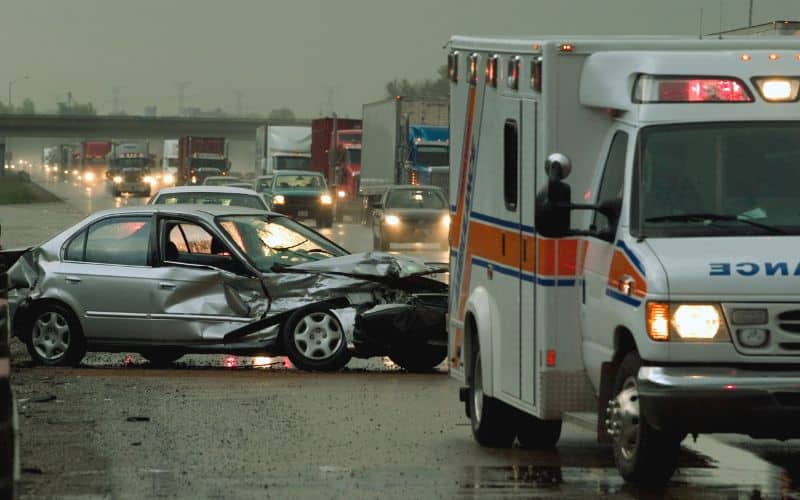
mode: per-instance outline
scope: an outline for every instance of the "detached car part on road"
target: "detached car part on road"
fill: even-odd
[[[388,355],[401,366],[413,370],[431,369],[446,358],[447,285],[427,276],[447,270],[409,258],[376,252],[353,255],[314,231],[282,215],[240,207],[157,205],[97,212],[42,245],[24,253],[11,270],[10,306],[14,334],[25,342],[34,361],[47,365],[78,365],[87,351],[125,352],[138,351],[154,363],[168,363],[187,353],[227,353],[243,355],[286,354],[298,368],[309,370],[339,370],[354,356]]]

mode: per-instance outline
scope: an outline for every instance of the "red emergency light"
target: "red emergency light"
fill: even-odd
[[[752,102],[753,98],[745,84],[739,78],[726,77],[659,76],[649,75],[640,75],[634,87],[633,102],[640,103],[696,103],[711,102],[715,103],[728,102],[735,103]]]

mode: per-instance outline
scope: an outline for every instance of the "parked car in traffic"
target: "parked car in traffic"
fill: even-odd
[[[148,205],[172,205],[179,204],[235,206],[266,210],[270,210],[270,205],[264,196],[249,188],[226,186],[193,186],[192,185],[161,189],[149,200]]]
[[[317,227],[327,228],[332,226],[333,218],[333,200],[324,177],[318,172],[303,170],[282,170],[275,173],[270,188],[264,192],[270,198],[274,210],[280,213],[292,216],[300,219],[311,218],[315,219]]]
[[[202,185],[209,186],[221,186],[241,182],[240,178],[236,176],[225,175],[223,176],[208,176],[203,180]]]
[[[379,202],[373,206],[373,244],[375,249],[389,250],[391,243],[425,242],[438,244],[442,249],[447,249],[450,219],[448,204],[441,188],[431,186],[395,185],[388,188]]]
[[[259,192],[263,192],[267,190],[271,187],[272,183],[273,175],[264,175],[262,176],[258,176],[254,181],[253,187],[255,191]]]
[[[338,370],[353,356],[388,355],[399,365],[412,370],[430,369],[445,359],[447,339],[445,324],[448,285],[429,276],[447,271],[446,266],[432,265],[410,258],[377,252],[349,255],[347,251],[313,230],[285,216],[261,210],[217,205],[193,206],[161,204],[108,210],[93,214],[45,243],[24,253],[11,270],[10,304],[13,333],[25,343],[34,362],[46,365],[78,365],[87,351],[138,352],[156,364],[170,363],[186,353],[226,353],[246,355],[287,355],[297,367],[308,370]]]
[[[20,471],[18,432],[18,417],[15,399],[10,379],[11,373],[11,366],[9,342],[9,318],[7,298],[7,267],[6,263],[20,254],[17,252],[0,252],[0,498],[15,498],[15,491]]]

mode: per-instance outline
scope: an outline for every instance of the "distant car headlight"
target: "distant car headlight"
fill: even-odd
[[[328,194],[323,194],[320,198],[321,203],[325,205],[329,205],[332,204],[332,197]]]
[[[675,310],[672,316],[672,324],[679,336],[684,339],[711,339],[715,337],[720,328],[721,318],[715,307],[711,305],[680,305]]]
[[[94,173],[90,171],[91,172],[85,172],[83,176],[83,179],[88,182],[93,182],[95,179],[95,175]]]
[[[156,184],[156,179],[153,177],[149,175],[143,177],[143,182],[152,185]]]
[[[79,171],[78,170],[74,170],[73,169],[72,174],[76,176],[79,175]]]
[[[121,176],[114,176],[113,179],[113,183],[118,184],[122,183],[122,179],[123,180]]]
[[[449,227],[451,220],[451,219],[449,214],[445,214],[442,218],[441,220],[441,224],[445,227]]]
[[[394,226],[394,225],[398,225],[400,224],[400,220],[398,216],[394,215],[387,215],[386,214],[385,219],[386,224]]]
[[[285,204],[285,197],[282,195],[274,195],[272,201],[274,205],[281,205]]]
[[[173,175],[169,173],[168,173],[164,175],[163,178],[164,183],[169,184],[173,184],[175,181],[175,179]]]
[[[196,176],[193,175],[191,178],[191,182],[192,184],[196,184],[197,183],[197,179]]]
[[[340,198],[344,198],[346,196],[346,192],[343,190],[338,190],[337,192],[337,196]]]

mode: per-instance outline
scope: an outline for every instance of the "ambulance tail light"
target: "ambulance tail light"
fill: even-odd
[[[798,100],[798,90],[800,90],[800,80],[792,78],[764,77],[756,77],[752,79],[763,99],[769,102],[792,102]]]
[[[547,367],[555,367],[556,361],[556,354],[555,350],[550,349],[552,350],[547,350],[546,355],[546,363]]]
[[[665,341],[669,340],[669,304],[660,302],[648,302],[646,306],[646,324],[648,336],[653,340],[658,341]]]
[[[639,75],[634,86],[633,103],[695,103],[712,102],[717,103],[726,102],[737,103],[754,101],[746,85],[740,79],[731,77],[706,77]]]

